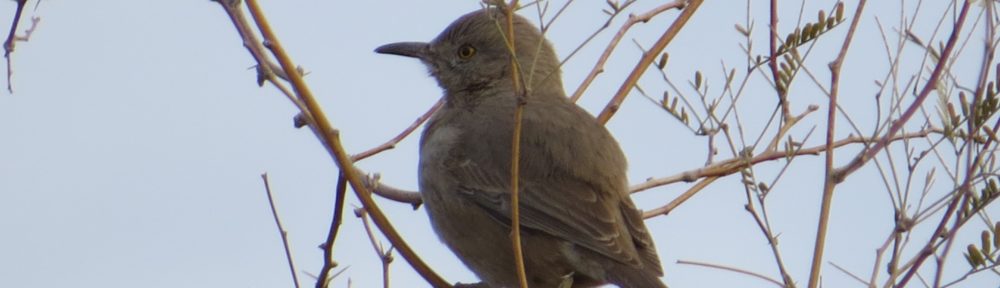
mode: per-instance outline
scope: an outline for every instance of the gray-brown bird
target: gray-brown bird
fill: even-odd
[[[522,121],[519,204],[525,267],[530,287],[591,287],[609,283],[624,287],[666,287],[658,278],[663,274],[656,250],[639,211],[627,195],[626,159],[610,133],[589,114],[566,98],[561,81],[559,62],[551,46],[528,20],[514,15],[515,58],[519,61],[527,92]],[[409,42],[388,44],[377,48],[375,52],[419,58],[445,91],[446,104],[429,119],[420,141],[419,187],[433,227],[446,245],[489,287],[518,287],[510,237],[511,229],[510,204],[511,151],[515,108],[520,98],[512,83],[512,58],[501,29],[507,28],[506,19],[498,9],[490,8],[469,13],[456,20],[430,43]]]

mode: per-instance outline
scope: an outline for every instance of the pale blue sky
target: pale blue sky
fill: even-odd
[[[292,287],[284,256],[259,175],[267,171],[304,285],[311,286],[321,264],[321,249],[331,217],[336,167],[310,131],[292,128],[293,106],[269,85],[258,87],[252,61],[220,6],[207,0],[178,1],[120,0],[94,1],[50,0],[28,15],[43,18],[29,43],[19,43],[13,57],[15,94],[0,94],[0,287]],[[456,17],[480,7],[477,1],[262,1],[268,17],[295,61],[309,73],[306,78],[352,154],[387,141],[437,101],[441,91],[416,60],[372,53],[373,48],[389,42],[429,40]],[[649,220],[670,287],[772,287],[769,283],[735,273],[675,263],[682,259],[740,268],[779,278],[768,245],[744,207],[747,201],[738,175],[721,179],[668,216]],[[702,167],[706,158],[706,138],[696,137],[653,103],[634,93],[608,125],[629,157],[631,183]],[[891,206],[873,165],[868,165],[837,188],[826,260],[865,277],[871,274],[874,253],[892,227]],[[712,95],[719,95],[725,68],[737,68],[737,79],[745,75],[745,57],[738,45],[744,40],[732,25],[747,21],[744,1],[708,1],[667,49],[671,54],[667,74],[691,95],[688,83],[698,69],[706,76]],[[768,200],[769,214],[791,275],[802,285],[807,281],[823,176],[822,157],[798,157]],[[881,80],[889,64],[875,22],[876,15],[890,34],[898,28],[899,1],[870,1],[847,64],[841,95],[843,106],[867,133],[874,123],[874,80]],[[447,280],[469,282],[476,278],[435,238],[423,210],[381,199],[381,206],[413,247]],[[380,265],[357,218],[348,210],[335,251],[336,260],[349,269],[333,282],[337,287],[381,287]],[[595,114],[630,70],[639,54],[631,38],[648,47],[679,13],[672,11],[634,29],[580,103]],[[565,56],[603,22],[603,1],[577,1],[548,32],[560,56]],[[381,173],[384,183],[415,190],[416,136],[409,137],[396,148],[357,164],[367,171]],[[756,71],[740,106],[748,138],[755,139],[777,99]],[[821,144],[827,99],[801,78],[791,99],[796,114],[814,103],[822,108],[790,133],[800,141],[813,125],[819,125],[806,146]],[[571,92],[590,69],[594,59],[623,21],[623,16],[564,68],[564,84]],[[820,83],[829,84],[826,63],[832,60],[848,26],[844,24],[819,41],[810,64]],[[636,202],[648,210],[668,202],[691,185],[684,182],[638,194]],[[425,282],[398,256],[391,269],[393,287],[426,287]],[[754,54],[765,53],[766,1],[754,1]],[[946,1],[925,1],[918,34],[928,40]],[[858,283],[828,264],[824,266],[824,287],[861,287]],[[656,98],[666,88],[656,73],[648,73],[640,84]],[[786,33],[796,22],[799,4],[786,4],[780,25]],[[961,71],[974,72],[980,42],[971,41]],[[959,287],[997,287],[996,276],[975,277]],[[810,1],[804,8],[806,19],[814,19],[816,10],[832,8],[832,1]],[[777,161],[757,168],[758,178],[771,180],[783,163]],[[920,65],[919,51],[912,47],[902,69],[911,73]],[[968,268],[960,254],[953,253],[949,279]],[[841,165],[860,148],[851,146],[838,152]],[[8,19],[16,5],[0,3],[0,19]],[[658,3],[639,1],[631,11],[646,11]],[[978,238],[978,226],[956,243],[963,244]],[[721,141],[717,160],[732,157]],[[348,209],[360,206],[354,196],[348,196]],[[534,8],[522,13],[535,20]],[[841,138],[851,132],[842,125]]]

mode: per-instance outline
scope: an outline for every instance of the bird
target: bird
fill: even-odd
[[[551,45],[538,28],[522,16],[513,15],[513,49],[504,31],[509,23],[502,9],[487,7],[461,16],[430,42],[400,42],[379,46],[374,52],[418,58],[444,91],[445,103],[426,123],[419,142],[418,185],[432,227],[442,241],[482,282],[469,287],[519,287],[511,240],[511,168],[515,110],[522,104],[518,202],[525,270],[529,287],[592,287],[609,284],[625,287],[667,287],[660,279],[663,272],[653,240],[643,221],[641,213],[629,197],[625,155],[610,132],[590,114],[567,98],[562,84],[560,63]],[[516,88],[512,76],[516,64],[523,84]]]

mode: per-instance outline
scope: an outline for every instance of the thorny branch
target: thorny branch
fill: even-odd
[[[261,78],[278,87],[301,111],[303,118],[327,149],[341,171],[375,224],[392,244],[420,275],[436,287],[446,287],[450,285],[425,264],[406,243],[391,224],[371,197],[371,192],[365,187],[359,172],[355,169],[352,159],[344,150],[339,137],[339,132],[331,125],[303,79],[302,74],[292,61],[265,19],[256,0],[247,0],[246,5],[264,41],[254,43],[264,43],[270,54],[276,58],[294,90],[294,94],[290,94],[288,90],[279,87],[283,87],[273,74],[265,73]],[[240,11],[237,0],[217,0],[229,15],[241,36],[245,40],[252,35],[249,24],[234,15],[242,15],[232,11]],[[259,45],[247,45],[263,70],[271,66],[256,55],[267,55],[261,51],[253,52],[253,49],[259,49]],[[326,279],[318,279],[318,286],[326,285]]]

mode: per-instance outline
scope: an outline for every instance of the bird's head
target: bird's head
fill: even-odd
[[[430,74],[436,78],[440,86],[451,94],[473,94],[477,91],[488,89],[494,91],[501,91],[512,88],[512,57],[516,57],[520,68],[521,81],[528,84],[528,92],[546,88],[544,95],[564,95],[559,73],[559,62],[551,46],[537,29],[529,21],[518,15],[513,16],[514,43],[516,48],[512,54],[506,34],[507,20],[503,13],[495,8],[487,8],[464,15],[455,21],[429,43],[419,42],[403,42],[384,45],[377,48],[375,52],[418,58],[428,67]]]

